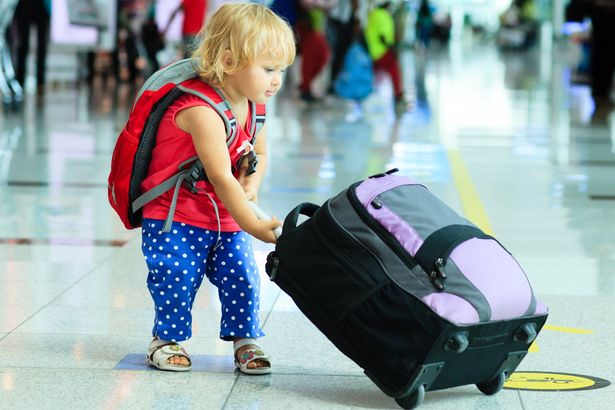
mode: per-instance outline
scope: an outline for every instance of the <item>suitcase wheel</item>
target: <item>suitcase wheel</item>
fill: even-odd
[[[477,388],[486,395],[493,395],[499,392],[503,388],[506,377],[505,373],[503,372],[496,377],[490,381],[476,384]]]
[[[416,408],[423,402],[425,395],[425,389],[424,385],[421,385],[412,393],[402,397],[394,399],[400,407],[404,409],[412,409]]]

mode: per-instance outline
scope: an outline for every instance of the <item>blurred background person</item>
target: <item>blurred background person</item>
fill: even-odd
[[[156,20],[156,10],[155,1],[153,0],[148,9],[145,21],[142,26],[141,31],[141,38],[150,68],[150,73],[157,71],[160,67],[157,56],[158,52],[162,51],[165,47],[164,35],[158,27]]]
[[[190,57],[194,49],[196,38],[200,30],[204,23],[206,16],[207,3],[206,0],[182,0],[176,9],[172,13],[166,26],[163,31],[165,34],[171,24],[181,10],[183,13],[182,30],[183,52],[184,58]]]
[[[390,77],[393,85],[394,101],[397,104],[406,104],[402,84],[401,72],[396,51],[395,34],[395,26],[393,17],[389,10],[391,3],[389,0],[375,0],[375,6],[369,13],[364,33],[368,51],[373,61],[373,67],[375,72],[382,71],[386,72]]]
[[[599,116],[607,113],[615,107],[611,96],[613,89],[613,78],[615,71],[615,0],[571,0],[566,9],[566,20],[571,21],[581,22],[586,18],[590,18],[592,26],[590,41],[591,54],[590,63],[591,91],[595,106],[595,115]]]
[[[428,0],[421,0],[417,13],[416,22],[416,38],[417,50],[423,51],[428,50],[433,30],[433,10]]]
[[[296,30],[298,37],[298,44],[301,57],[301,72],[300,97],[303,101],[312,102],[319,100],[314,96],[312,87],[315,78],[321,73],[329,59],[330,53],[330,49],[324,34],[326,21],[326,12],[335,6],[337,0],[301,0],[297,17]]]
[[[30,41],[30,27],[34,25],[37,33],[36,54],[36,74],[37,94],[42,95],[45,90],[46,68],[47,53],[49,41],[49,35],[51,8],[51,0],[19,0],[14,13],[13,22],[16,28],[17,37],[12,39],[16,53],[16,79],[23,88],[25,84],[27,59],[29,53]]]
[[[290,26],[294,29],[296,28],[299,4],[299,0],[273,0],[270,4],[269,8],[279,16],[288,22]]]
[[[514,49],[526,49],[532,46],[536,43],[539,28],[536,3],[532,0],[513,0],[505,11],[499,16],[500,24],[500,29],[498,30],[496,42],[501,48]]]
[[[141,79],[141,71],[139,65],[139,50],[138,43],[140,39],[137,31],[139,27],[134,24],[138,20],[139,12],[139,8],[134,0],[121,0],[118,12],[118,49],[116,59],[117,78],[122,82],[127,82],[135,86],[137,81]]]
[[[328,92],[332,94],[335,81],[344,63],[344,59],[347,52],[355,38],[354,32],[358,22],[358,18],[357,14],[359,6],[359,0],[338,0],[337,4],[331,9],[327,23],[327,29],[330,46],[331,44],[332,58],[330,76],[330,84]]]

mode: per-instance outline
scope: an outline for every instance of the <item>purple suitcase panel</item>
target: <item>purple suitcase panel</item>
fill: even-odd
[[[479,318],[477,310],[467,301],[459,296],[444,292],[433,293],[422,298],[422,301],[441,317],[457,324],[474,324],[479,322]]]
[[[450,255],[450,259],[469,283],[468,286],[473,286],[481,292],[488,303],[491,314],[489,320],[502,320],[520,317],[527,313],[532,301],[532,290],[526,275],[513,257],[495,241],[491,240],[474,238],[459,245]],[[414,256],[424,242],[424,238],[405,220],[385,205],[376,209],[370,204],[378,195],[404,185],[423,185],[410,178],[396,175],[389,175],[385,177],[367,179],[357,186],[356,195],[370,215],[392,234],[410,255]],[[454,289],[449,286],[442,292],[438,292],[422,297],[423,302],[443,318],[459,324],[472,324],[480,321],[477,309],[461,296],[465,293],[465,289]],[[546,313],[547,309],[543,304],[538,303],[535,314]]]
[[[471,283],[486,297],[491,309],[491,320],[501,320],[521,317],[526,313],[532,300],[532,290],[525,274],[514,258],[495,241],[488,239],[480,239],[474,238],[460,244],[452,251],[450,258]]]

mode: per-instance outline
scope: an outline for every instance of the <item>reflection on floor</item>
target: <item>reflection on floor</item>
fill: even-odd
[[[397,113],[391,103],[390,85],[381,77],[376,92],[360,107],[332,98],[307,107],[298,101],[294,87],[288,87],[269,106],[270,169],[260,195],[261,207],[281,218],[300,201],[320,203],[354,182],[392,167],[425,183],[436,195],[499,238],[525,268],[540,299],[550,307],[549,323],[518,370],[576,374],[615,380],[613,340],[615,332],[610,314],[615,308],[615,114],[594,118],[588,88],[569,85],[569,72],[560,49],[501,54],[489,46],[476,47],[452,44],[450,50],[434,51],[422,62],[409,51],[403,55],[406,88],[414,97],[414,110]],[[261,343],[273,356],[274,374],[257,378],[238,375],[228,363],[231,346],[216,339],[219,309],[215,288],[204,286],[195,304],[194,338],[185,347],[206,362],[200,370],[185,375],[142,370],[138,365],[149,341],[152,307],[145,284],[146,270],[140,253],[138,232],[125,231],[108,206],[105,187],[114,140],[127,115],[132,91],[124,86],[105,88],[97,88],[51,91],[40,104],[28,98],[22,114],[4,113],[0,118],[0,317],[0,400],[2,408],[109,408],[292,409],[396,408],[396,404],[364,376],[360,368],[337,351],[298,310],[292,301],[263,275],[261,316],[267,336]],[[608,409],[615,400],[613,387],[583,391],[543,391],[505,390],[492,397],[483,396],[473,385],[428,394],[421,408],[453,409]],[[542,375],[540,380],[551,390],[571,380]],[[271,246],[255,244],[261,267]]]

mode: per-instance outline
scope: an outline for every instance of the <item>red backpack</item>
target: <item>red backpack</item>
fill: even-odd
[[[147,175],[159,125],[165,111],[176,99],[185,93],[190,93],[204,100],[213,107],[224,121],[227,135],[227,146],[231,145],[237,135],[237,126],[231,107],[216,89],[199,79],[191,59],[185,59],[171,64],[155,73],[149,78],[138,93],[126,124],[118,137],[112,156],[111,169],[108,179],[108,200],[127,229],[133,229],[141,226],[142,218],[141,207],[174,187],[173,199],[163,231],[168,231],[172,221],[176,200],[182,185],[186,186],[193,191],[198,190],[195,186],[197,180],[206,180],[204,169],[197,156],[181,159],[177,173],[146,192],[142,192],[141,184]],[[249,129],[253,144],[258,133],[265,121],[265,105],[251,103],[251,124]],[[248,174],[254,172],[257,163],[255,154],[252,149],[248,155]]]

